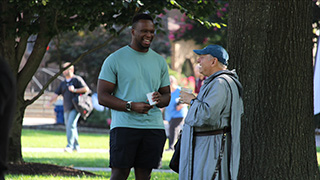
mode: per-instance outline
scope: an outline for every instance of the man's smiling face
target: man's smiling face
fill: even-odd
[[[139,51],[144,52],[148,51],[148,47],[149,48],[154,37],[154,34],[155,30],[153,22],[149,20],[139,20],[136,25],[132,28],[132,36],[135,47],[139,49]]]

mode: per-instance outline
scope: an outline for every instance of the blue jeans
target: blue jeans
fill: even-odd
[[[78,138],[77,123],[80,116],[80,112],[79,114],[74,108],[73,110],[66,112],[64,112],[64,117],[66,128],[67,141],[68,143],[66,147],[69,148],[71,148],[75,150],[79,150],[80,148],[78,140]]]

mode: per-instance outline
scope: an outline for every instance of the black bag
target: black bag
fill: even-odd
[[[181,135],[180,135],[175,145],[174,146],[174,152],[169,164],[169,166],[171,169],[177,173],[179,173],[179,162],[180,156],[181,140]]]
[[[80,94],[72,99],[72,101],[76,110],[80,113],[81,117],[85,120],[87,119],[93,110],[93,106],[91,94],[90,93],[86,93],[84,94]]]

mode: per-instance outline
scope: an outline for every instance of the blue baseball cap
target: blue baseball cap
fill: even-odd
[[[198,50],[193,50],[196,54],[201,55],[209,54],[214,57],[215,57],[223,64],[227,66],[228,64],[229,55],[228,54],[226,50],[222,47],[218,45],[208,45],[208,46],[202,49]]]

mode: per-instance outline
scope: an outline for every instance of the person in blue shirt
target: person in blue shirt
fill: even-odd
[[[187,115],[188,109],[187,105],[185,104],[180,103],[179,98],[181,87],[178,86],[177,79],[173,76],[172,75],[168,78],[170,78],[170,82],[171,98],[169,105],[165,108],[165,118],[169,123],[169,134],[168,138],[169,142],[169,147],[166,151],[174,150],[174,145],[178,138],[179,132],[183,123],[183,121],[186,115]]]
[[[108,56],[102,65],[98,80],[97,92],[99,104],[107,107],[111,109],[111,115],[112,119],[110,129],[110,154],[111,180],[118,179],[127,179],[131,168],[134,167],[135,179],[150,179],[153,168],[158,168],[161,161],[163,151],[166,138],[162,114],[159,108],[165,107],[169,104],[170,98],[170,84],[168,70],[165,59],[149,47],[154,37],[155,29],[153,19],[147,14],[139,14],[133,17],[131,35],[132,39],[130,44],[121,48]],[[149,105],[146,94],[154,91],[152,100],[157,102],[156,105]]]

